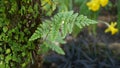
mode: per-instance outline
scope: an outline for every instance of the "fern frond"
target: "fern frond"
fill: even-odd
[[[96,24],[97,22],[93,20],[89,19],[85,16],[81,15],[78,15],[78,13],[73,13],[73,11],[68,11],[70,12],[62,12],[57,14],[52,18],[50,19],[52,20],[47,20],[45,21],[41,24],[40,25],[35,32],[31,37],[29,40],[30,41],[32,41],[39,38],[43,38],[44,40],[44,42],[48,43],[46,40],[53,42],[53,41],[56,42],[61,43],[61,40],[63,43],[63,39],[67,36],[65,35],[72,33],[73,31],[74,26],[80,27],[78,28],[81,29],[86,26],[88,26],[92,24]],[[57,52],[58,53],[60,52],[58,51],[57,50],[61,50],[57,47],[55,46],[51,46],[54,44],[50,45],[50,43],[48,47],[53,50]],[[61,53],[62,54],[63,54],[62,51],[60,51]]]
[[[97,22],[93,20],[87,18],[87,16],[79,15],[81,16],[78,16],[76,20],[76,24],[74,25],[77,25],[79,28],[83,28],[84,26],[88,26],[92,24],[96,24]]]

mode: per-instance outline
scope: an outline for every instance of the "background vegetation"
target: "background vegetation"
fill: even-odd
[[[119,37],[120,22],[119,18],[120,15],[119,10],[120,12],[119,5],[120,1],[114,0],[107,0],[97,5],[97,6],[101,6],[97,9],[92,9],[93,6],[94,8],[95,1],[103,1],[101,0],[0,0],[0,52],[0,67],[3,68],[42,68],[45,66],[42,64],[46,64],[50,66],[51,66],[51,64],[55,62],[58,63],[55,65],[60,68],[64,66],[69,68],[76,67],[76,68],[80,65],[87,68],[88,67],[97,67],[97,66],[101,68],[104,67],[113,67],[118,65],[119,61],[116,60],[114,60],[113,53],[106,48],[101,48],[99,51],[95,50],[97,44],[93,43],[94,41],[85,43],[86,39],[92,36],[94,40],[99,37],[99,33],[97,31],[98,28],[103,28],[105,30],[104,25],[105,27],[107,22],[108,24],[107,26],[109,30],[109,32],[114,32],[115,36],[115,37]],[[98,18],[101,16],[106,16],[104,15],[108,13],[110,15],[114,15],[115,19],[113,20],[112,19],[108,21],[104,20],[103,21]],[[59,63],[57,60],[62,58],[65,57],[67,58],[62,59],[61,66],[57,65]],[[113,25],[109,23],[110,21],[115,21],[119,22]],[[79,38],[79,32],[81,37],[83,35],[84,38],[81,38],[80,42],[79,40],[74,38]],[[105,56],[101,56],[104,50],[105,52]],[[73,43],[69,43],[69,36],[72,40],[70,41]],[[85,28],[87,32],[80,33],[82,32]],[[53,56],[49,58],[48,54]],[[101,21],[103,24],[98,25]],[[88,45],[88,47],[87,48],[83,45]],[[64,60],[68,60],[72,63],[68,63],[69,62]],[[102,43],[106,46],[108,44],[104,43]],[[56,52],[52,55],[52,51]],[[86,4],[88,3],[92,4],[90,5]],[[63,63],[66,63],[66,65],[63,65]],[[117,25],[118,28],[114,27]],[[109,36],[107,37],[111,36],[108,32]],[[102,58],[105,60],[100,60]],[[94,44],[95,47],[92,46]],[[96,57],[100,56],[100,58]],[[93,47],[93,50],[91,50],[92,48]],[[104,35],[103,32],[102,35]],[[55,57],[58,56],[58,58]]]

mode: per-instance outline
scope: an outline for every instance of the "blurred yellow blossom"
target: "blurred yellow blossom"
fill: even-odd
[[[87,5],[88,6],[90,10],[95,11],[99,10],[100,6],[98,1],[93,0],[93,1],[88,2]]]
[[[104,7],[108,4],[108,0],[100,0],[100,4],[103,8]]]
[[[114,27],[118,24],[115,22],[111,22],[110,26],[109,24],[108,27],[105,31],[106,32],[104,33],[111,32],[112,35],[116,34],[118,31],[118,29]]]
[[[94,11],[98,11],[100,8],[100,6],[105,7],[108,3],[109,0],[92,0],[88,2],[86,3],[88,4],[86,4],[90,10]]]

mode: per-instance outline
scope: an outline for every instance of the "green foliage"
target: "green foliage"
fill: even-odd
[[[86,26],[88,26],[92,24],[96,24],[98,22],[89,19],[85,16],[81,15],[78,15],[78,13],[73,13],[73,11],[68,11],[70,12],[61,12],[57,14],[52,18],[50,19],[52,20],[46,20],[41,24],[40,25],[35,32],[31,37],[29,40],[30,41],[37,40],[35,39],[41,38],[43,40],[43,44],[45,44],[40,46],[47,46],[42,49],[48,48],[51,49],[56,52],[60,54],[64,54],[63,50],[60,48],[59,44],[61,43],[65,43],[65,41],[63,40],[66,36],[67,35],[72,33],[73,31],[73,34],[76,34],[76,32],[78,33],[80,29],[81,29]],[[78,28],[77,27],[78,31],[74,31],[72,30],[76,29],[77,26]]]
[[[0,11],[0,67],[3,68],[18,68],[16,67],[24,68],[29,64],[32,59],[32,57],[31,59],[32,55],[31,52],[33,51],[35,47],[35,43],[31,41],[32,42],[27,41],[29,40],[29,38],[36,27],[37,23],[40,23],[36,20],[39,20],[38,17],[40,13],[39,11],[40,7],[39,6],[39,2],[36,1],[34,2],[30,0],[0,0],[0,8],[1,6]]]
[[[62,12],[70,10],[72,10],[73,4],[72,6],[73,2],[72,0],[41,0],[42,4],[41,7],[42,5],[42,13],[46,16],[50,16],[56,13],[53,12]]]
[[[117,21],[118,25],[117,25],[120,31],[120,0],[118,0],[117,3],[117,9],[118,10],[117,13],[118,11],[117,19],[118,17]]]
[[[37,41],[32,41],[41,37],[40,42],[42,42],[42,43],[38,49],[40,49],[41,50],[36,50],[37,51],[40,53],[46,52],[50,49],[52,49],[54,51],[55,51],[60,54],[65,54],[63,50],[60,48],[59,44],[64,43],[65,43],[64,38],[65,38],[67,34],[74,34],[74,35],[78,33],[80,29],[91,24],[94,24],[98,22],[96,22],[87,18],[86,16],[80,15],[77,13],[74,14],[73,11],[68,12],[64,12],[62,11],[67,11],[72,9],[71,3],[72,5],[72,0],[0,0],[0,41],[0,67],[3,68],[14,68],[18,67],[22,68],[26,68],[26,66],[31,62],[29,61],[34,61],[32,57],[32,51],[36,49],[35,48],[36,46],[34,45],[38,45],[39,40]],[[60,12],[62,12],[57,14],[50,20],[46,20],[41,24],[40,24],[41,20],[43,13],[40,12],[44,12],[45,16],[49,15],[50,17],[55,10]],[[78,27],[76,32],[76,27]],[[41,25],[39,27],[38,24],[39,24]],[[36,28],[37,28],[36,32],[35,30]],[[33,33],[34,33],[33,36],[32,33]],[[35,33],[33,32],[35,31]],[[31,38],[31,34],[32,36]]]
[[[48,16],[50,16],[56,8],[56,2],[51,0],[41,0],[41,4],[43,13],[44,14]]]
[[[73,5],[72,4],[72,0],[55,0],[59,3],[57,4],[58,8],[58,11],[61,12],[65,11],[72,10]]]
[[[88,9],[88,6],[86,5],[89,0],[74,0],[74,3],[75,7],[78,7],[77,11],[80,12],[78,13],[84,15],[93,20],[97,20],[98,18],[98,16],[100,12],[100,10],[95,12],[92,11]],[[95,25],[88,27],[90,28],[89,32],[92,32],[95,36],[96,34],[96,32],[97,26]]]

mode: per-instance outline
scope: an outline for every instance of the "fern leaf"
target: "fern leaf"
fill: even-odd
[[[36,39],[40,38],[41,34],[40,32],[42,31],[39,31],[39,27],[31,37],[29,40],[30,41],[32,41]]]
[[[57,45],[54,43],[52,42],[63,43],[63,39],[65,38],[67,34],[74,33],[77,35],[77,32],[78,34],[80,30],[86,26],[88,26],[92,24],[96,24],[97,22],[93,20],[89,19],[85,16],[81,15],[78,15],[78,13],[73,13],[73,11],[68,11],[70,12],[63,12],[56,14],[53,18],[52,16],[51,20],[46,20],[41,24],[40,25],[35,32],[31,37],[29,40],[32,41],[39,38],[43,38],[45,40],[43,41],[47,43],[46,46],[54,51],[55,51],[60,54],[64,54],[63,50]],[[49,39],[49,43],[48,41]]]
[[[81,15],[77,17],[75,25],[77,25],[80,29],[86,26],[88,26],[92,24],[96,24],[97,22],[93,20],[87,18],[86,16]]]

